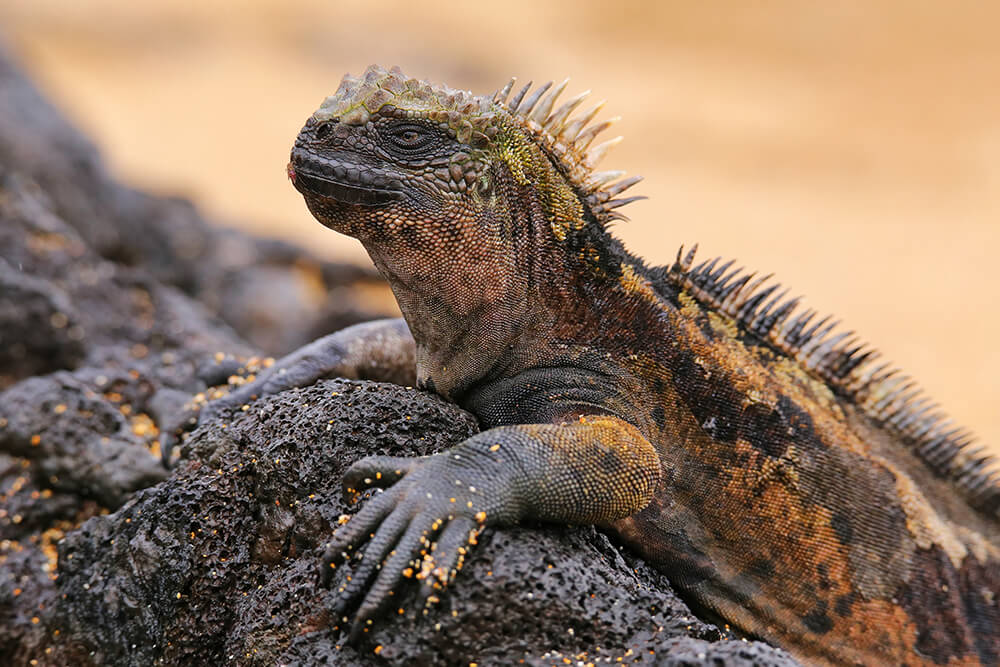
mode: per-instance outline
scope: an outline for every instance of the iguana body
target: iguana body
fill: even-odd
[[[690,253],[668,268],[651,268],[627,252],[604,229],[623,200],[613,198],[637,180],[591,170],[607,145],[586,149],[605,124],[587,126],[594,113],[571,116],[581,97],[553,111],[556,92],[478,97],[373,67],[359,79],[348,78],[307,122],[294,146],[288,173],[315,216],[325,225],[360,239],[393,289],[406,320],[371,324],[318,341],[220,403],[231,405],[330,373],[418,382],[477,415],[484,431],[450,451],[424,459],[365,459],[348,472],[347,487],[388,486],[336,533],[328,555],[331,564],[372,536],[350,582],[341,589],[342,609],[364,593],[353,636],[361,634],[405,576],[418,574],[427,597],[452,577],[481,527],[532,519],[605,525],[667,574],[688,599],[751,634],[766,638],[809,663],[996,664],[1000,658],[1000,490],[985,459],[904,383],[899,384],[871,362],[875,355],[819,326],[746,276],[712,264],[693,268]]]

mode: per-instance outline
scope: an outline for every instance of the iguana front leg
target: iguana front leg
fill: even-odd
[[[370,487],[387,488],[369,501],[354,518],[338,530],[325,553],[325,581],[329,583],[334,568],[365,540],[370,540],[352,576],[342,585],[333,616],[339,616],[368,589],[352,623],[351,642],[359,638],[405,577],[420,578],[424,602],[455,577],[467,551],[484,526],[511,525],[525,518],[579,524],[605,523],[631,515],[649,504],[660,477],[660,463],[655,449],[635,427],[619,418],[603,416],[580,417],[571,423],[500,426],[476,435],[451,449],[425,458],[369,457],[354,464],[344,476],[345,493],[353,496]],[[379,571],[370,589],[367,583]]]
[[[199,407],[189,409],[175,418],[174,423],[162,428],[161,445],[166,459],[177,439],[178,432],[190,430],[227,412],[263,396],[275,394],[288,389],[310,385],[325,377],[339,377],[390,382],[406,386],[415,384],[415,342],[403,318],[371,321],[355,325],[318,339],[287,355],[259,374],[255,380]]]

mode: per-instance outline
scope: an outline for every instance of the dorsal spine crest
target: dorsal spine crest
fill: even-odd
[[[950,479],[962,490],[971,504],[987,514],[1000,517],[1000,483],[997,460],[975,445],[975,438],[969,431],[955,426],[909,377],[887,363],[876,363],[881,353],[858,340],[853,331],[836,332],[839,322],[829,317],[819,318],[815,309],[798,310],[800,297],[786,298],[787,291],[778,284],[765,285],[772,275],[758,277],[729,261],[722,263],[719,257],[694,265],[696,245],[686,252],[680,247],[675,261],[666,272],[667,279],[674,287],[688,292],[704,305],[729,316],[757,338],[797,361],[804,369],[818,377],[911,448],[937,474]]]
[[[617,121],[618,117],[591,124],[594,118],[604,106],[603,101],[576,117],[573,113],[587,97],[591,91],[582,92],[555,109],[555,103],[568,84],[567,78],[552,90],[552,82],[545,83],[528,95],[532,83],[530,82],[508,100],[517,80],[512,78],[505,86],[492,96],[493,103],[503,107],[517,124],[552,159],[568,182],[577,192],[597,221],[603,227],[615,220],[627,220],[617,209],[645,197],[615,198],[620,194],[640,181],[640,176],[624,178],[626,172],[618,171],[595,172],[595,167],[612,147],[620,143],[623,137],[617,137],[590,148],[595,138]]]

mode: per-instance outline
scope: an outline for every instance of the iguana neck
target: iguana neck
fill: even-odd
[[[529,194],[480,211],[474,223],[454,222],[455,236],[442,244],[440,237],[428,245],[410,241],[411,252],[401,252],[402,241],[397,238],[388,243],[375,239],[361,239],[378,269],[389,283],[417,344],[417,383],[454,401],[482,378],[513,374],[547,358],[554,344],[550,326],[583,306],[584,294],[592,291],[581,286],[582,274],[577,264],[579,257],[596,255],[578,248],[568,249],[566,241],[553,238],[551,224],[537,199]],[[433,257],[421,250],[424,246],[434,248]],[[476,229],[474,237],[462,231]]]

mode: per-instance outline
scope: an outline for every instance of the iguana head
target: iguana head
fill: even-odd
[[[594,173],[591,166],[615,141],[589,149],[593,138],[611,123],[589,124],[601,105],[575,118],[570,116],[585,96],[581,95],[552,110],[565,82],[547,95],[549,84],[526,96],[530,84],[510,98],[513,81],[495,95],[481,97],[405,77],[397,68],[389,71],[372,66],[359,78],[345,77],[338,89],[308,120],[293,146],[288,174],[316,218],[325,225],[359,239],[390,284],[417,343],[418,380],[447,396],[500,364],[521,344],[525,324],[551,318],[553,298],[574,301],[573,286],[588,274],[578,264],[600,265],[611,252],[604,243],[604,224],[616,217],[615,208],[628,201],[612,197],[640,179],[619,180],[621,172]]]
[[[554,110],[554,104],[567,82],[550,91],[549,83],[526,96],[530,84],[508,100],[514,81],[493,96],[478,96],[405,77],[398,67],[388,71],[373,65],[359,78],[345,77],[334,95],[327,98],[302,129],[293,148],[288,173],[315,216],[324,224],[368,243],[385,242],[403,235],[412,240],[429,234],[465,242],[485,236],[511,234],[510,226],[527,225],[524,214],[543,215],[555,240],[562,241],[589,224],[601,225],[619,216],[613,209],[631,200],[612,199],[639,178],[618,181],[623,172],[593,173],[593,165],[619,138],[590,149],[594,137],[614,121],[588,125],[602,105],[574,118],[570,116],[586,96],[586,92]]]

